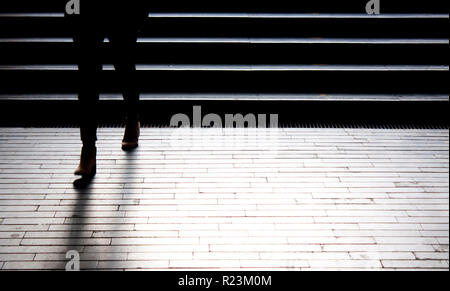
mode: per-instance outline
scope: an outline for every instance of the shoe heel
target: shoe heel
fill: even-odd
[[[94,165],[92,171],[92,176],[95,176],[97,172],[97,168],[96,165]]]
[[[96,165],[92,166],[92,167],[89,173],[82,176],[85,178],[91,178],[95,176],[96,175],[96,171],[97,171]]]

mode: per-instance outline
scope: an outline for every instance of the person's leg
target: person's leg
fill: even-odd
[[[74,39],[76,45],[78,50],[79,90],[78,94],[79,104],[79,115],[80,134],[83,146],[79,165],[75,172],[76,175],[87,176],[91,176],[95,175],[96,169],[96,147],[98,119],[99,84],[102,67],[102,63],[99,59],[99,51],[103,38],[100,32],[85,31],[78,34]]]
[[[135,29],[129,29],[125,30],[114,31],[110,36],[110,40],[113,54],[116,73],[120,81],[120,90],[122,93],[125,101],[126,119],[127,117],[125,133],[122,144],[122,150],[132,150],[138,146],[138,140],[140,132],[139,113],[139,92],[136,79],[135,51],[137,35]]]

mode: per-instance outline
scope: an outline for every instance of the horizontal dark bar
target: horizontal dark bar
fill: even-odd
[[[444,28],[448,26],[449,19],[437,17],[431,18],[383,18],[377,17],[339,18],[247,18],[241,17],[237,18],[187,17],[182,18],[168,17],[154,17],[149,19],[142,25],[141,37],[325,37],[372,38],[447,38],[447,32]],[[0,17],[0,25],[9,29],[0,30],[0,37],[4,38],[25,37],[68,37],[72,35],[72,31],[77,29],[67,19],[42,17],[35,18],[29,17],[22,18],[12,17]]]
[[[376,124],[395,125],[448,126],[447,110],[448,102],[425,102],[407,101],[403,102],[375,101],[371,102],[363,101],[290,101],[234,101],[192,100],[176,101],[172,100],[160,101],[144,101],[140,103],[141,120],[143,124],[166,126],[170,125],[170,119],[175,114],[182,113],[192,116],[193,106],[202,106],[202,114],[214,113],[219,115],[230,114],[278,114],[280,125],[290,125],[299,123],[312,124],[350,124],[371,125]],[[77,126],[80,118],[81,109],[77,101],[26,101],[0,101],[0,126],[18,126],[22,127],[39,126]],[[100,103],[101,109],[98,113],[98,118],[101,124],[111,124],[116,126],[124,122],[123,101],[104,101]]]
[[[163,93],[301,93],[329,93],[362,94],[366,93],[379,94],[447,94],[448,90],[447,82],[448,76],[448,71],[245,71],[171,71],[164,70],[160,71],[138,71],[135,79],[136,85],[142,92]],[[0,76],[3,94],[40,93],[73,93],[79,90],[79,83],[77,71],[70,69],[66,71],[56,70],[44,71],[18,71],[4,70],[0,71]],[[97,85],[109,92],[116,92],[120,86],[121,81],[113,71],[106,71],[98,76]]]
[[[367,44],[323,43],[313,44],[291,43],[231,43],[139,43],[133,54],[136,63],[169,64],[350,64],[356,64],[441,65],[448,64],[448,44],[391,44],[387,45],[379,44]],[[0,51],[9,57],[2,60],[2,65],[35,64],[77,64],[77,51],[71,42],[50,43],[36,42],[14,42],[0,43]],[[107,43],[101,53],[101,62],[111,64],[114,60],[114,55]]]

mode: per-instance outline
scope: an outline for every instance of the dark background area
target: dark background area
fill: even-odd
[[[141,71],[137,81],[141,93],[217,93],[240,94],[244,93],[265,94],[301,93],[306,94],[401,94],[448,94],[448,72],[405,71],[401,72],[360,71],[338,72],[321,71],[307,72],[229,72]],[[382,64],[399,65],[448,65],[447,51],[448,45],[418,45],[408,44],[388,45],[346,44],[267,44],[263,45],[239,44],[142,44],[137,49],[137,61],[143,64],[291,64],[372,65]],[[413,126],[447,126],[448,101],[244,101],[240,100],[228,101],[158,101],[146,100],[141,107],[143,122],[148,125],[166,126],[174,113],[192,114],[192,106],[201,105],[205,114],[279,113],[281,125],[319,124],[367,126],[372,125]],[[422,20],[367,20],[305,19],[299,20],[281,19],[245,20],[202,19],[185,21],[157,18],[148,20],[141,33],[142,37],[248,37],[397,38],[448,38],[448,19]],[[244,1],[147,1],[151,12],[203,12],[284,13],[365,13],[366,0],[313,0],[307,1]],[[62,126],[75,124],[79,114],[77,102],[68,100],[15,100],[1,99],[0,104],[0,126]],[[0,95],[53,94],[72,94],[77,92],[77,76],[75,71],[31,71],[12,70],[0,70]],[[70,43],[9,43],[0,46],[0,65],[7,66],[34,64],[37,60],[42,64],[76,64],[75,51]],[[0,38],[27,37],[71,37],[71,31],[64,18],[32,19],[0,19]],[[381,13],[448,13],[448,1],[381,0]],[[0,13],[24,13],[63,12],[67,0],[1,0]],[[101,121],[105,124],[119,124],[123,123],[122,102],[118,100],[102,101]],[[112,71],[106,71],[99,81],[104,93],[118,93],[117,80]],[[105,63],[110,63],[113,59],[106,45],[102,54]]]

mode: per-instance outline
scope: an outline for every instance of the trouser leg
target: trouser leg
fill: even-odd
[[[134,59],[135,53],[136,41],[137,37],[135,31],[120,31],[112,34],[110,37],[112,48],[114,64],[119,83],[119,87],[125,101],[125,108],[127,120],[135,121],[139,119],[139,91],[137,87],[135,57]]]
[[[80,133],[81,139],[84,145],[90,145],[95,144],[97,138],[98,116],[97,118],[99,103],[99,92],[94,86],[89,89],[84,90],[79,93],[79,102],[80,110],[79,115]],[[82,83],[89,84],[96,81],[97,73],[97,67],[92,66],[91,68],[86,68],[87,73],[85,74],[84,78],[90,78],[91,81],[86,80]]]
[[[97,139],[98,115],[99,98],[100,90],[99,85],[102,68],[102,64],[99,51],[103,38],[101,34],[89,33],[83,33],[73,39],[74,40],[78,48],[79,87],[78,95],[79,103],[79,117],[80,133],[81,139],[84,145],[94,145]]]

